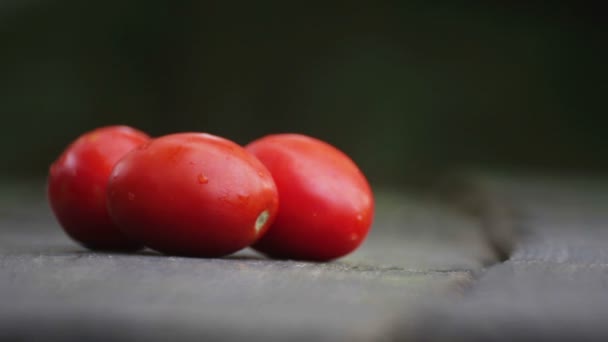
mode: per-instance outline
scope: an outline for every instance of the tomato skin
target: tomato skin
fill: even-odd
[[[109,180],[107,201],[112,218],[126,234],[143,242],[146,246],[166,254],[202,257],[218,257],[233,253],[254,243],[267,229],[276,215],[278,204],[277,190],[271,175],[261,162],[238,145],[226,139],[203,133],[179,133],[157,138],[128,154],[115,167]],[[265,223],[256,228],[256,220],[266,211]]]
[[[146,134],[133,128],[125,126],[109,126],[96,129],[82,135],[69,145],[55,162],[51,165],[47,182],[47,197],[53,213],[66,233],[74,240],[91,249],[112,250],[136,250],[142,248],[141,244],[126,237],[111,220],[107,210],[105,201],[106,187],[112,168],[119,159],[136,147],[150,139]]]
[[[372,191],[364,175],[348,156],[336,148],[320,140],[300,134],[276,134],[263,137],[248,144],[245,148],[264,163],[273,176],[279,192],[280,207],[277,217],[269,230],[253,247],[257,250],[273,258],[281,258],[320,261],[325,261],[341,257],[355,250],[363,241],[370,229],[374,210],[374,200]]]

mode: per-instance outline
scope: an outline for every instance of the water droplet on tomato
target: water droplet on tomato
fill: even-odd
[[[128,198],[131,202],[132,201],[135,199],[135,194],[131,192],[128,192]]]
[[[207,177],[201,173],[201,174],[198,175],[198,182],[201,184],[207,184],[208,182],[209,181]]]
[[[363,216],[362,214],[358,214],[356,217],[357,221],[361,221],[363,220]]]

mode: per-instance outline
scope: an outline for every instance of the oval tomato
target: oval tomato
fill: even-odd
[[[118,160],[137,146],[149,140],[148,136],[144,133],[126,126],[110,126],[97,129],[84,134],[72,143],[51,166],[47,184],[47,195],[51,208],[60,224],[68,235],[85,246],[92,249],[134,250],[142,247],[140,244],[127,238],[112,222],[106,208],[106,186],[113,167]]]
[[[226,139],[203,133],[179,133],[157,138],[128,154],[114,168],[108,186],[108,208],[113,219],[126,234],[142,242],[148,247],[167,254],[207,257],[218,257],[232,253],[250,245],[264,233],[276,215],[278,205],[277,190],[271,175],[264,165],[240,146]]]
[[[279,192],[280,208],[275,221],[268,232],[252,247],[271,257],[322,261],[334,259],[350,253],[360,245],[369,231],[373,219],[374,201],[372,191],[365,177],[353,161],[346,155],[334,147],[320,140],[299,134],[277,134],[264,137],[247,145],[246,149],[260,159],[272,174]]]

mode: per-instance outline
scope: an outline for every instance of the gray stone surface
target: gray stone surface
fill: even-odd
[[[145,340],[278,340],[365,341],[390,339],[394,326],[405,326],[418,316],[418,309],[439,298],[449,300],[460,297],[483,267],[496,261],[494,253],[485,240],[476,221],[432,202],[396,194],[384,193],[378,195],[378,207],[373,230],[363,247],[351,256],[332,263],[314,263],[267,260],[248,250],[224,259],[201,259],[163,256],[150,251],[133,254],[90,253],[67,239],[53,219],[41,196],[42,186],[30,187],[4,185],[0,202],[0,339],[28,341],[41,340],[60,340],[79,341],[92,339],[110,341]]]
[[[486,227],[495,240],[510,255],[505,262],[491,267],[473,284],[459,300],[440,302],[421,311],[414,330],[397,329],[396,335],[428,340],[497,341],[527,340],[534,341],[591,340],[608,341],[608,241],[608,183],[599,180],[537,177],[502,177],[493,175],[489,177],[475,177],[468,182],[469,191],[463,191],[467,187],[459,187],[467,208],[480,215]]]

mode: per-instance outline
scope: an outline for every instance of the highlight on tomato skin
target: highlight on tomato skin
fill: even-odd
[[[176,133],[157,138],[126,155],[113,169],[107,189],[107,204],[111,216],[125,234],[143,243],[150,248],[166,254],[199,257],[219,257],[231,254],[252,244],[264,234],[274,219],[279,205],[277,189],[270,173],[262,163],[234,142],[220,137],[202,133]]]
[[[118,160],[135,148],[149,140],[149,136],[143,132],[127,126],[108,126],[99,128],[83,134],[70,144],[51,165],[47,181],[47,197],[50,207],[63,230],[75,241],[90,249],[99,250],[113,250],[132,251],[142,248],[142,244],[125,236],[112,221],[108,213],[105,202],[106,186],[112,169]]]
[[[357,165],[346,154],[327,143],[315,138],[299,134],[275,134],[259,138],[244,147],[258,158],[271,172],[279,193],[280,207],[276,219],[265,235],[252,247],[272,258],[326,261],[342,257],[356,250],[364,240],[371,227],[374,210],[374,199],[372,190],[366,178]]]

